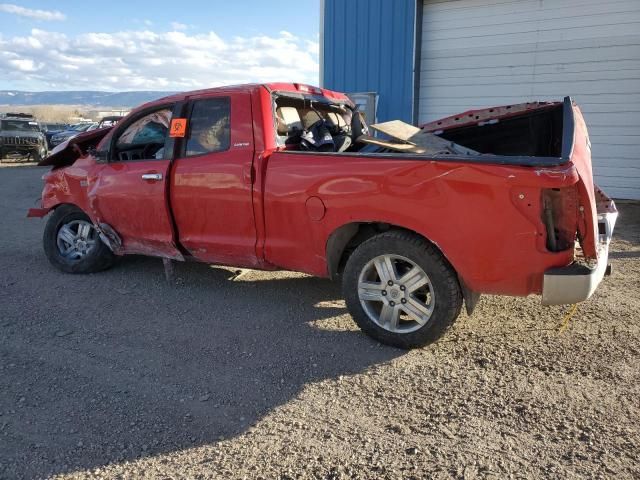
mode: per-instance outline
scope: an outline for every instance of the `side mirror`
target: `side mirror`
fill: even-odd
[[[87,153],[94,157],[96,163],[104,164],[102,163],[108,163],[108,151],[104,150],[97,150],[94,148],[90,148]]]

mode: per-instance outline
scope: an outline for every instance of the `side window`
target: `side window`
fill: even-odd
[[[152,159],[162,159],[164,154],[164,148],[172,112],[171,108],[163,108],[142,117],[130,124],[125,130],[117,139],[114,160],[124,161],[129,160]]]
[[[189,122],[188,137],[186,141],[185,156],[187,157],[227,150],[230,145],[230,99],[225,97],[212,99],[200,100],[194,102]]]

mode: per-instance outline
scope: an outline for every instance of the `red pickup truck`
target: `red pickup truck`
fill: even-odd
[[[341,277],[347,307],[361,329],[381,342],[408,349],[436,340],[459,316],[463,302],[470,314],[482,293],[519,296],[542,294],[542,304],[570,304],[588,299],[608,270],[608,248],[617,214],[614,202],[593,184],[588,133],[580,110],[568,97],[559,102],[538,102],[465,112],[415,129],[452,148],[421,150],[411,142],[371,136],[364,118],[345,94],[300,84],[275,83],[226,87],[176,94],[139,107],[115,126],[80,135],[58,146],[41,164],[54,166],[46,175],[41,207],[29,210],[29,217],[50,215],[44,231],[44,250],[51,263],[65,272],[86,273],[109,268],[117,255],[138,254],[266,270],[287,269],[330,278]]]

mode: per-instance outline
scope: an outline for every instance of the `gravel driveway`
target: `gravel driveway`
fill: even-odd
[[[108,272],[84,276],[65,275],[49,265],[40,246],[44,221],[25,218],[26,209],[40,196],[42,168],[10,167],[0,169],[0,478],[331,478],[640,478],[640,204],[622,204],[612,255],[614,271],[591,300],[580,305],[568,329],[560,334],[558,327],[567,307],[540,307],[538,298],[483,297],[473,318],[462,314],[454,328],[438,343],[411,353],[381,346],[359,332],[347,314],[336,283],[288,272],[238,271],[199,264],[176,264],[176,282],[166,284],[160,259],[127,256]]]

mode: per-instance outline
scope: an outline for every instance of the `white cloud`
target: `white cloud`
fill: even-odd
[[[306,47],[306,51],[312,55],[318,56],[319,54],[319,47],[320,49],[319,41],[312,41],[306,40],[305,43]]]
[[[61,21],[66,19],[66,15],[58,11],[41,10],[37,9],[31,9],[12,4],[0,3],[0,11],[16,15],[44,21]]]
[[[190,27],[189,26],[183,23],[177,22],[171,22],[171,29],[175,31],[181,31],[186,30]]]
[[[317,39],[300,39],[284,31],[276,36],[233,37],[225,40],[214,32],[191,34],[175,28],[167,33],[148,30],[86,33],[73,36],[34,28],[28,37],[0,37],[0,88],[46,89],[129,90],[187,90],[248,82],[289,81],[317,84],[319,72]]]
[[[38,67],[36,65],[34,61],[29,59],[9,59],[9,64],[14,66],[18,71],[25,72],[32,72],[36,71]]]

